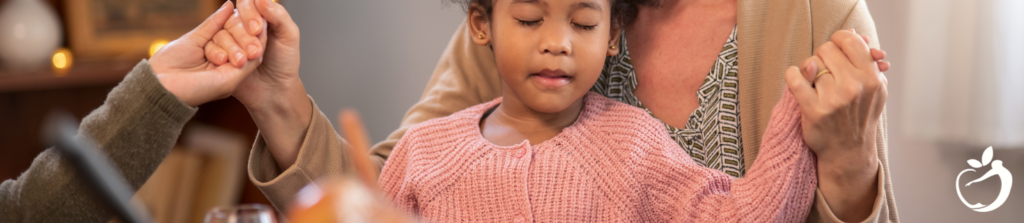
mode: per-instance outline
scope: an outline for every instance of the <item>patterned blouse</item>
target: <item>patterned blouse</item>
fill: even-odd
[[[738,102],[738,76],[736,28],[734,27],[725,45],[722,49],[714,65],[696,94],[699,104],[689,117],[686,125],[681,128],[667,125],[663,123],[674,140],[700,165],[719,170],[735,177],[742,177],[745,173],[742,148]],[[624,32],[622,32],[619,47],[620,51],[618,55],[606,58],[605,66],[600,77],[592,90],[605,96],[643,109],[656,118],[633,94],[638,82],[631,62]]]

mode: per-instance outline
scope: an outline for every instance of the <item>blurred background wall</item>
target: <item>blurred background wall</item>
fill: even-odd
[[[302,37],[302,62],[300,74],[307,91],[314,99],[321,110],[337,125],[337,112],[344,107],[353,107],[360,111],[373,141],[377,142],[386,138],[389,133],[397,128],[408,108],[418,100],[445,46],[465,15],[460,5],[447,4],[442,0],[305,0],[285,2],[287,8],[301,29]]]

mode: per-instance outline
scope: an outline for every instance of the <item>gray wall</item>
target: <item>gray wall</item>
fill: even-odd
[[[877,27],[882,48],[888,52],[887,60],[891,61],[893,65],[892,69],[885,73],[889,81],[889,94],[887,106],[889,137],[890,170],[899,214],[904,222],[1020,222],[1024,217],[1024,195],[1020,186],[1016,186],[1006,202],[999,208],[991,212],[983,213],[974,212],[960,202],[954,184],[957,175],[962,169],[970,168],[965,161],[969,159],[980,159],[982,152],[988,145],[961,145],[914,139],[905,133],[904,111],[907,107],[905,100],[905,90],[908,86],[924,82],[907,78],[906,64],[908,43],[916,40],[908,38],[912,27],[908,26],[914,1],[927,3],[931,1],[907,0],[866,0]],[[960,187],[969,202],[988,204],[995,199],[999,189],[999,179],[994,177],[968,187]],[[1005,148],[995,147],[994,158],[1004,161],[1004,165],[1011,173],[1024,174],[1024,148]],[[979,173],[972,176],[964,175],[960,185],[977,178],[990,168],[984,167],[978,169]]]
[[[442,0],[292,0],[283,2],[301,30],[301,52],[302,60],[300,75],[307,90],[322,111],[337,125],[336,114],[343,107],[358,108],[374,143],[385,139],[390,132],[397,128],[407,109],[418,100],[447,42],[465,15],[459,5],[449,5]]]

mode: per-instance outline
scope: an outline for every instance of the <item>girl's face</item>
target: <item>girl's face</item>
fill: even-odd
[[[612,41],[611,5],[609,0],[499,0],[495,2],[490,20],[490,36],[499,71],[505,87],[505,98],[513,97],[535,111],[545,113],[556,113],[564,110],[574,103],[579,102],[600,75],[606,56],[619,52],[610,48]]]

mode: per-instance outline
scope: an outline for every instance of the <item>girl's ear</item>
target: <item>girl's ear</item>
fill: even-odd
[[[489,44],[491,40],[490,17],[486,12],[485,8],[475,2],[474,2],[469,5],[467,16],[468,16],[469,33],[471,36],[474,43],[478,45],[485,46]]]
[[[621,33],[621,26],[618,22],[613,22],[611,27],[609,31],[610,33],[609,44],[607,56],[614,56],[618,54],[620,50],[619,48]]]

